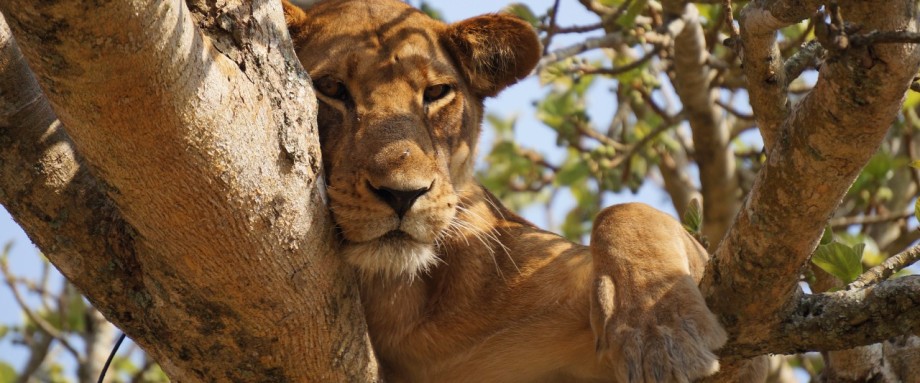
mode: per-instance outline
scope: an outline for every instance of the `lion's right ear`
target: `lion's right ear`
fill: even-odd
[[[530,24],[514,16],[503,14],[479,16],[449,25],[441,39],[451,52],[477,96],[484,98],[494,96],[504,88],[516,82],[530,73],[537,63],[541,54],[540,43],[534,30]]]
[[[289,33],[296,49],[299,45],[304,36],[304,31],[307,19],[306,14],[300,7],[291,3],[287,0],[282,0],[282,4],[284,13],[285,21],[289,31]]]

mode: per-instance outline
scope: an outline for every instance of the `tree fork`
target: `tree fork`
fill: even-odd
[[[319,187],[320,158],[315,128],[315,99],[291,47],[278,1],[228,2],[218,8],[211,2],[191,2],[192,14],[183,1],[124,1],[99,3],[0,1],[1,9],[51,106],[67,130],[63,134],[49,109],[30,104],[1,132],[3,166],[16,169],[17,173],[4,172],[2,201],[64,275],[76,283],[99,308],[157,360],[171,378],[183,381],[217,380],[236,381],[373,381],[377,367],[369,347],[352,272],[336,257],[331,224]],[[40,186],[35,190],[9,194],[19,180],[6,174],[22,176]],[[4,81],[3,90],[17,96],[17,84]],[[30,170],[48,161],[47,174]],[[69,150],[70,156],[53,156],[52,150]],[[33,193],[34,205],[21,193]]]
[[[753,188],[725,238],[717,250],[701,285],[711,307],[723,320],[732,337],[726,347],[731,350],[736,344],[766,342],[778,322],[790,315],[801,297],[797,286],[798,278],[832,213],[860,170],[875,151],[898,112],[905,93],[920,64],[920,50],[916,44],[890,45],[850,48],[845,55],[823,65],[815,88],[793,107],[787,109],[783,97],[751,94],[752,103],[775,112],[756,113],[765,137],[773,137],[766,163],[758,175]],[[741,34],[744,45],[745,71],[753,89],[764,79],[765,65],[749,65],[748,60],[774,56],[775,42],[762,43],[763,36],[785,25],[791,15],[807,16],[814,12],[809,1],[794,6],[778,1],[762,1],[749,3],[742,12]],[[894,4],[889,1],[852,1],[840,2],[853,22],[868,30],[915,30],[917,14],[912,1],[903,0]],[[782,86],[779,76],[775,81]]]

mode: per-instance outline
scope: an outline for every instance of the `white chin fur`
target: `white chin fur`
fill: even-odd
[[[377,275],[394,279],[399,278],[414,279],[417,274],[426,272],[439,261],[432,245],[419,243],[409,240],[394,241],[394,240],[379,239],[366,242],[352,243],[346,243],[343,250],[346,261],[356,267],[367,276]]]

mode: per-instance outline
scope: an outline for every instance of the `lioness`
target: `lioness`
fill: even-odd
[[[332,214],[343,238],[345,258],[357,268],[370,336],[388,382],[583,382],[600,381],[641,382],[684,382],[713,373],[719,367],[712,350],[722,345],[727,337],[696,287],[709,255],[673,218],[643,204],[627,204],[606,208],[596,219],[589,248],[537,228],[510,211],[473,179],[473,162],[485,100],[530,73],[540,57],[540,44],[530,25],[510,15],[486,15],[447,25],[397,0],[344,0],[322,2],[305,12],[285,2],[285,15],[301,62],[312,78],[319,102],[319,131]]]

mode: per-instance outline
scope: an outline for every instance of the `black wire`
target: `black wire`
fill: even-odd
[[[122,333],[115,344],[102,369],[100,375],[98,379],[98,383],[102,383],[105,375],[118,349],[126,337],[126,333]]]

